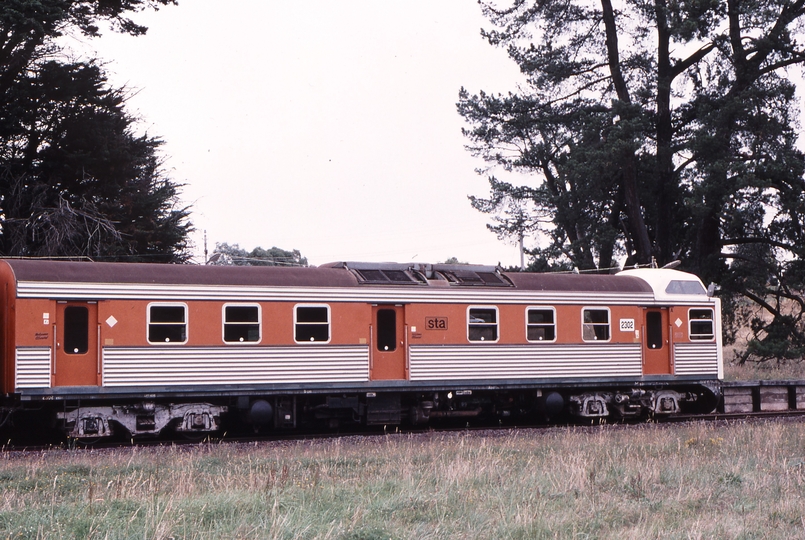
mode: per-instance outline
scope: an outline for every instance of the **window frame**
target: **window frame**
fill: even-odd
[[[300,303],[293,306],[293,335],[294,343],[299,344],[313,344],[317,345],[322,344],[328,344],[332,339],[332,323],[331,308],[329,304],[315,304]],[[301,341],[297,340],[297,324],[311,324],[326,325],[327,329],[327,340],[309,340]],[[327,319],[326,323],[314,322],[307,322],[299,323],[298,318],[298,308],[326,308],[327,315]]]
[[[715,341],[716,337],[715,313],[715,309],[711,307],[693,307],[688,309],[688,336],[689,340],[698,342],[705,341]],[[692,322],[710,321],[711,334],[701,334],[692,332]],[[692,311],[710,311],[710,319],[693,318],[691,314]]]
[[[222,329],[222,342],[228,345],[253,345],[262,343],[262,306],[258,303],[242,303],[232,302],[223,304],[221,313]],[[226,331],[227,325],[257,325],[258,336],[257,340],[229,341],[226,340]],[[257,322],[228,322],[226,316],[228,307],[245,308],[257,308]]]
[[[149,344],[154,345],[183,345],[187,343],[189,339],[189,312],[188,305],[183,302],[152,302],[147,305],[146,314],[146,339]],[[184,319],[182,323],[184,327],[184,341],[151,341],[151,325],[159,325],[178,325],[181,323],[173,322],[151,322],[152,310],[155,307],[183,307]]]
[[[530,343],[554,343],[557,339],[557,323],[556,308],[552,306],[527,306],[525,309],[525,333],[526,341]],[[548,326],[553,327],[553,339],[549,340],[548,339],[534,340],[529,339],[529,328],[534,327],[546,327]],[[529,313],[531,310],[548,311],[552,312],[552,323],[529,323]]]
[[[499,310],[497,306],[487,305],[472,305],[467,307],[466,316],[467,340],[471,343],[497,343],[500,338],[500,323]],[[485,323],[471,322],[471,310],[490,310],[494,312],[495,316],[495,323]],[[495,336],[495,340],[478,339],[471,339],[471,329],[475,327],[494,327]]]
[[[586,306],[581,308],[581,335],[583,343],[609,343],[612,339],[612,322],[611,311],[609,307],[601,306]],[[606,327],[608,336],[606,340],[598,339],[586,339],[584,330],[586,325],[590,325],[593,326],[593,334],[597,336],[594,330],[596,326],[604,326],[604,323],[599,323],[593,322],[587,323],[584,316],[586,311],[603,311],[607,313],[607,320]]]

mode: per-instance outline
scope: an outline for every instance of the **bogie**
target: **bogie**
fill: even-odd
[[[138,402],[133,404],[80,407],[57,413],[57,417],[63,424],[66,435],[71,438],[80,439],[91,437],[111,437],[115,432],[116,427],[122,428],[129,437],[157,436],[170,426],[179,434],[190,434],[211,433],[219,430],[220,418],[227,411],[227,407],[202,403],[164,404],[149,402]]]

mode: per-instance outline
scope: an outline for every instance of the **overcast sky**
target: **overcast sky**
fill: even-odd
[[[149,27],[148,35],[134,38],[106,32],[102,38],[73,44],[106,61],[113,83],[136,91],[128,105],[150,135],[165,139],[166,167],[174,181],[184,183],[183,202],[192,205],[196,251],[201,256],[205,230],[210,253],[216,242],[236,243],[247,250],[257,246],[300,250],[313,265],[338,260],[440,262],[450,257],[477,264],[519,264],[518,247],[500,241],[484,227],[490,218],[471,208],[467,195],[487,195],[487,179],[474,171],[484,164],[464,150],[463,125],[455,107],[460,87],[498,93],[515,89],[520,77],[515,64],[480,37],[480,28],[487,26],[476,3],[468,0],[413,1],[309,0],[304,2],[183,0],[179,5],[139,14],[134,18]]]

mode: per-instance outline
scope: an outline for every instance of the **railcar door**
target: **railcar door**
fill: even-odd
[[[407,348],[404,315],[404,310],[403,306],[387,305],[373,306],[373,323],[370,372],[370,380],[377,380],[407,379]]]
[[[98,347],[97,303],[69,301],[71,302],[58,302],[56,311],[54,381],[54,386],[76,386],[97,385],[99,368]]]
[[[643,371],[645,375],[662,374],[672,374],[670,334],[668,308],[651,308],[645,310],[643,332]]]

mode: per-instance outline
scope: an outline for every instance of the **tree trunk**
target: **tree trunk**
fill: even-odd
[[[622,177],[622,184],[629,230],[635,251],[635,259],[643,265],[651,261],[651,244],[643,216],[643,211],[638,192],[636,156],[632,153],[623,156]],[[625,80],[623,76],[620,64],[617,38],[618,32],[611,0],[601,0],[603,17],[606,34],[606,42],[609,67],[618,98],[622,102],[628,105],[632,103]]]
[[[675,183],[672,146],[673,132],[671,110],[671,87],[674,75],[671,68],[669,45],[670,39],[665,0],[656,0],[655,5],[658,33],[658,72],[656,110],[657,116],[656,133],[657,139],[655,200],[657,207],[656,240],[658,261],[663,264],[670,262],[673,251],[672,229],[674,196],[673,187]]]

